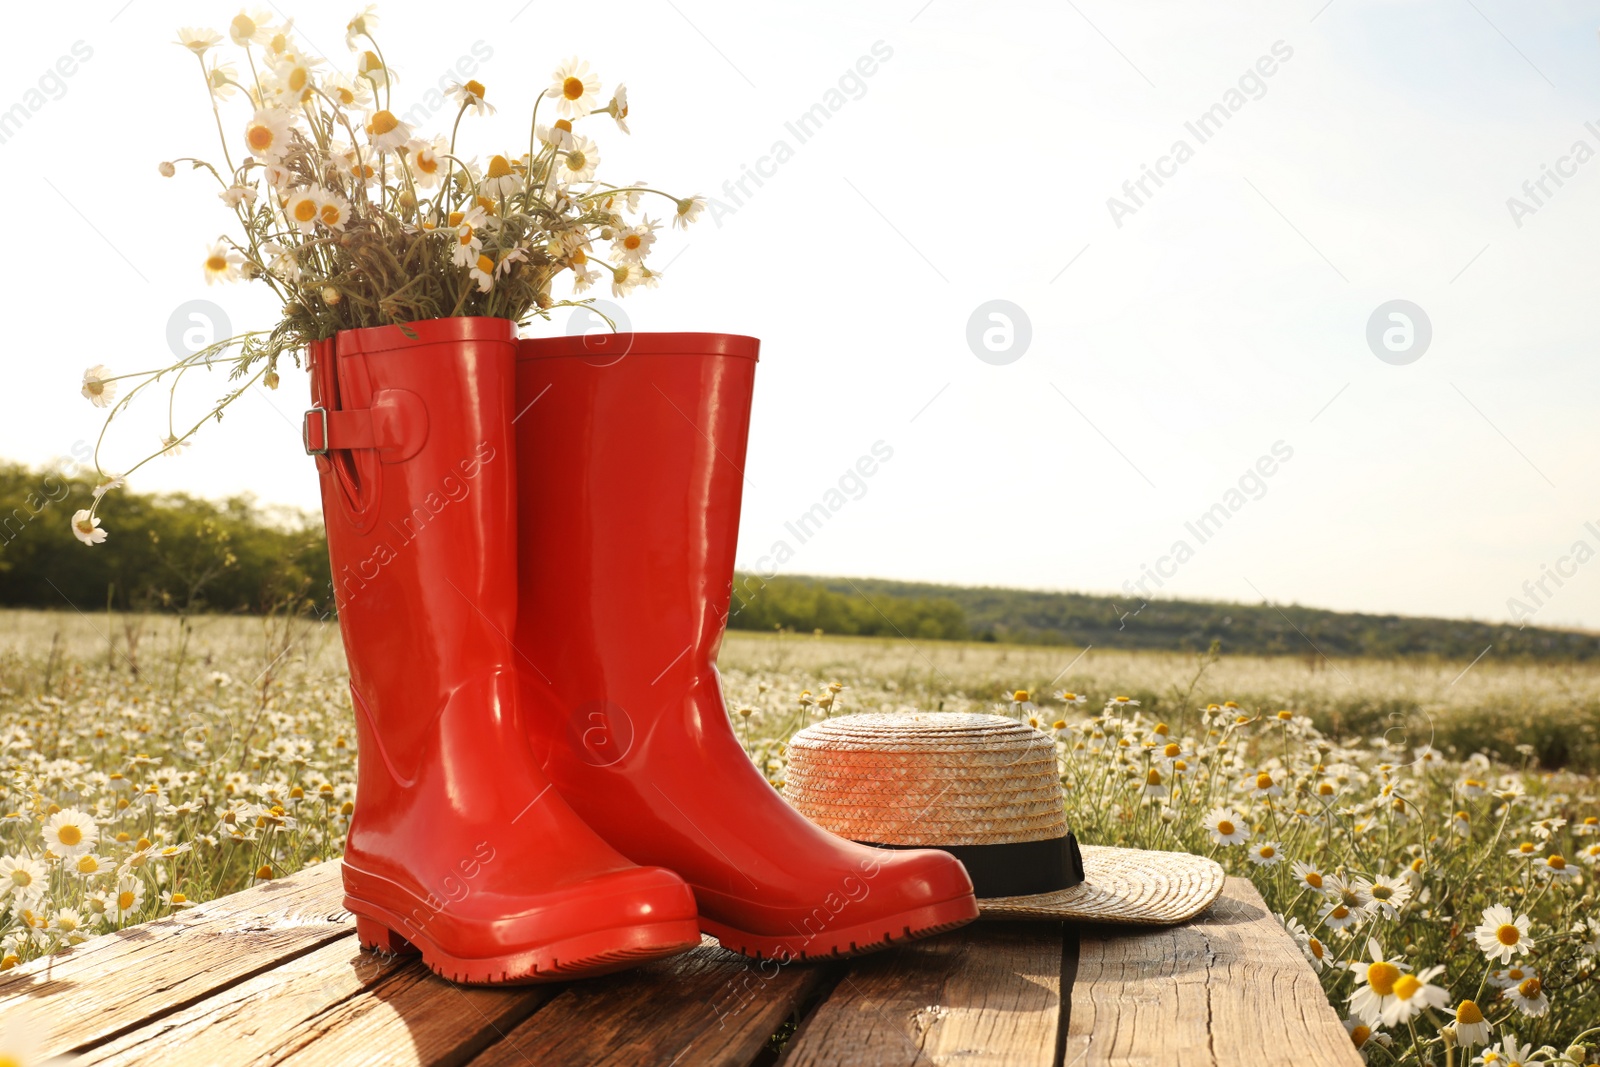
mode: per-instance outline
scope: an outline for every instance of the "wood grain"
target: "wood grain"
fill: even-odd
[[[361,951],[352,936],[303,955],[91,1051],[75,1064],[124,1065],[160,1063],[165,1067],[204,1067],[224,1063],[245,1067],[284,1063],[298,1065],[460,1065],[504,1035],[554,993],[552,987],[461,987],[437,978],[413,956],[400,958]]]
[[[89,940],[67,952],[31,962],[0,976],[0,1018],[16,1019],[35,1034],[46,1057],[97,1044],[127,1028],[182,1008],[201,997],[354,932],[354,921],[343,909],[338,861],[330,861],[177,914]]]
[[[955,932],[858,960],[792,1039],[781,1062],[786,1067],[896,1067],[900,1065],[959,1064],[963,1067],[1050,1067],[1055,1061],[1061,1004],[1062,924],[978,922]]]
[[[836,965],[795,964],[786,966],[749,960],[721,949],[708,939],[699,949],[620,974],[571,984],[555,999],[472,1062],[472,1067],[653,1067],[744,1067],[752,1062],[783,1023],[794,1016],[811,992],[839,969]]]
[[[1065,1067],[1141,1064],[1182,1065],[1293,1064],[1302,1067],[1358,1067],[1362,1062],[1305,958],[1269,912],[1254,887],[1246,879],[1230,878],[1220,900],[1193,923],[1169,928],[1082,927],[1079,932],[1077,967],[1070,998],[1070,1018],[1063,1061]]]

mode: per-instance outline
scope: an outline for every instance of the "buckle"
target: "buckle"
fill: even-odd
[[[302,438],[306,454],[316,456],[326,456],[329,450],[328,437],[328,421],[326,409],[316,405],[305,412],[302,430]],[[320,428],[319,444],[313,447],[312,438],[313,415],[319,418]]]

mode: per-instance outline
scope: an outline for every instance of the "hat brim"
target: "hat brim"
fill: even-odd
[[[1221,894],[1226,876],[1219,863],[1193,854],[1094,846],[1081,846],[1086,881],[1070,888],[1032,895],[978,900],[981,919],[1008,920],[1063,920],[1104,923],[1167,925],[1184,922],[1200,914]]]

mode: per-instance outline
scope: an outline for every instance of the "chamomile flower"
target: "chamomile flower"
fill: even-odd
[[[1493,970],[1486,976],[1488,984],[1499,989],[1506,989],[1517,985],[1531,978],[1537,977],[1537,971],[1530,967],[1511,966],[1506,968]]]
[[[696,196],[678,202],[677,216],[688,216],[688,221],[694,221],[703,209],[705,203],[704,198]],[[1087,695],[1064,690],[1054,693],[1055,698],[1069,705],[1084,705],[1087,701]]]
[[[218,193],[219,198],[230,208],[238,208],[241,204],[252,208],[258,197],[258,192],[253,186],[233,185],[224,189]]]
[[[574,134],[571,143],[564,152],[557,152],[556,179],[563,184],[570,184],[592,180],[600,161],[598,149],[594,142],[582,135]]]
[[[318,198],[318,221],[324,226],[333,230],[343,230],[350,217],[350,204],[337,193],[330,190],[322,190]]]
[[[331,73],[324,78],[322,87],[324,92],[338,104],[344,108],[356,110],[365,110],[369,108],[373,99],[371,85],[363,79],[352,79],[342,73]]]
[[[246,46],[252,43],[264,45],[271,36],[270,14],[260,10],[243,10],[230,21],[228,28],[229,37],[235,45]]]
[[[612,295],[618,297],[625,296],[643,282],[642,266],[623,262],[611,268],[612,282]]]
[[[1283,860],[1278,842],[1258,842],[1250,847],[1247,853],[1247,857],[1251,863],[1261,866],[1268,867],[1275,866]]]
[[[290,52],[283,55],[273,67],[267,88],[282,106],[297,107],[309,101],[315,90],[313,67],[316,61],[295,53]]]
[[[79,944],[88,939],[89,934],[85,929],[85,924],[81,914],[77,909],[65,908],[55,913],[50,919],[46,931],[62,944],[71,946]]]
[[[388,110],[377,110],[366,123],[366,129],[370,142],[381,151],[395,151],[405,146],[412,134],[411,128]]]
[[[1580,875],[1580,870],[1568,863],[1562,855],[1554,853],[1545,857],[1534,865],[1535,871],[1542,876],[1555,881],[1565,882],[1577,879]]]
[[[440,184],[446,169],[448,145],[444,138],[436,138],[428,141],[414,140],[408,144],[407,159],[416,185],[421,189],[432,189]]]
[[[1142,796],[1160,798],[1168,796],[1169,790],[1163,780],[1161,771],[1153,767],[1147,771],[1145,784],[1140,791]]]
[[[45,869],[42,863],[25,855],[9,855],[0,857],[0,899],[10,898],[16,906],[27,906],[37,901],[45,891],[46,885]]]
[[[357,40],[363,37],[370,38],[379,23],[375,5],[369,4],[360,12],[350,19],[347,25],[345,37],[347,48],[354,52]]]
[[[1594,816],[1588,816],[1573,824],[1571,832],[1576,837],[1586,837],[1600,834],[1600,817]]]
[[[357,61],[357,72],[360,77],[367,80],[374,88],[386,87],[396,80],[375,51],[367,50],[359,54]]]
[[[239,268],[244,261],[244,257],[223,243],[219,242],[211,247],[203,263],[205,278],[208,284],[237,280],[240,275]]]
[[[1283,792],[1281,784],[1277,782],[1269,771],[1263,770],[1251,778],[1245,780],[1244,786],[1250,797],[1261,798],[1281,796]]]
[[[571,121],[561,119],[548,126],[541,124],[537,125],[535,130],[537,139],[543,144],[564,151],[573,146],[573,133]]]
[[[51,815],[44,828],[43,834],[46,847],[58,857],[67,858],[92,851],[99,838],[99,831],[95,820],[87,813],[75,808],[66,808]]]
[[[292,122],[292,114],[284,108],[267,107],[256,110],[245,127],[245,143],[253,157],[274,163],[282,160],[290,145],[290,129]]]
[[[291,191],[283,206],[284,214],[289,223],[297,228],[304,234],[310,234],[314,232],[319,216],[321,190],[313,187],[302,187]]]
[[[80,509],[73,514],[71,524],[74,535],[78,540],[87,545],[93,545],[103,543],[106,539],[108,534],[106,530],[101,527],[101,521],[98,516],[94,516],[86,509]]]
[[[486,293],[492,290],[496,264],[493,258],[485,253],[480,253],[469,270],[469,278],[476,283],[480,292]]]
[[[232,64],[213,60],[207,72],[207,80],[214,100],[230,100],[239,87],[237,70]]]
[[[556,99],[558,112],[564,117],[578,117],[586,114],[594,108],[600,91],[600,81],[597,74],[591,71],[587,62],[573,57],[557,68],[553,75],[553,82],[545,94]]]
[[[86,852],[73,858],[65,864],[65,868],[80,877],[87,879],[103,873],[110,869],[106,860],[93,852]]]
[[[1371,963],[1353,962],[1347,965],[1356,975],[1356,987],[1349,999],[1350,1011],[1371,1026],[1378,1026],[1383,1020],[1385,1012],[1396,1000],[1396,985],[1410,968],[1403,961],[1388,961],[1377,939],[1369,939],[1367,945]]]
[[[1541,979],[1536,976],[1527,978],[1516,985],[1506,988],[1502,994],[1502,999],[1508,1001],[1521,1013],[1531,1017],[1541,1017],[1548,1013],[1550,1005],[1549,999],[1543,990]]]
[[[199,28],[183,27],[178,30],[178,44],[200,55],[204,55],[208,50],[216,46],[223,40],[222,35],[209,28]]]
[[[138,878],[131,876],[122,876],[118,881],[114,896],[108,899],[108,917],[117,922],[125,921],[137,913],[142,906],[145,894],[145,884]]]
[[[490,159],[487,169],[479,187],[483,195],[491,197],[502,197],[510,195],[523,184],[523,178],[505,155],[494,155]]]
[[[480,117],[494,114],[495,108],[485,100],[485,87],[477,80],[469,80],[463,84],[450,84],[447,88],[447,93],[461,111],[470,110],[476,115]]]
[[[1229,845],[1241,844],[1249,839],[1250,834],[1242,816],[1228,808],[1218,807],[1209,812],[1202,822],[1215,844]]]
[[[1408,882],[1400,878],[1378,876],[1371,879],[1360,879],[1355,883],[1354,890],[1367,900],[1367,910],[1373,914],[1381,914],[1387,918],[1395,918],[1411,897],[1412,887]]]
[[[1365,914],[1361,909],[1351,907],[1337,900],[1328,900],[1319,910],[1320,916],[1327,927],[1334,930],[1341,930],[1352,926],[1361,921]]]
[[[1514,1035],[1508,1034],[1502,1038],[1501,1047],[1488,1046],[1473,1062],[1484,1067],[1544,1067],[1545,1063],[1544,1059],[1537,1056],[1532,1045],[1519,1043]]]
[[[95,406],[103,408],[108,406],[115,397],[116,383],[107,379],[111,377],[110,370],[103,365],[98,364],[84,371],[80,393]]]
[[[647,217],[637,226],[625,227],[615,232],[612,243],[612,251],[618,258],[635,263],[642,262],[656,240],[655,231],[659,226]],[[1013,701],[1015,711],[1022,713],[1034,711],[1035,706],[1025,693],[1021,701]]]
[[[1486,1020],[1480,1008],[1475,1001],[1468,999],[1461,1001],[1455,1011],[1454,1022],[1457,1045],[1470,1049],[1473,1045],[1486,1044],[1490,1039],[1492,1024]]]
[[[1444,972],[1443,966],[1436,966],[1416,974],[1402,974],[1394,981],[1392,998],[1381,1008],[1381,1020],[1385,1025],[1394,1026],[1410,1022],[1427,1009],[1440,1010],[1448,1006],[1450,997],[1447,990],[1432,984],[1431,980]]]
[[[626,122],[629,110],[625,84],[619,83],[609,104],[604,108],[600,109],[600,113],[608,114],[614,119],[618,127],[626,134],[631,134]]]
[[[1530,935],[1531,919],[1526,915],[1514,915],[1510,908],[1503,905],[1493,905],[1483,911],[1481,922],[1472,933],[1478,947],[1488,959],[1497,960],[1503,964],[1509,964],[1515,955],[1529,953],[1535,941]]]
[[[1304,861],[1296,861],[1291,865],[1291,870],[1297,883],[1320,893],[1324,892],[1326,876],[1318,866]]]

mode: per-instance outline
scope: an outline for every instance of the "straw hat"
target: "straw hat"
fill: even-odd
[[[972,875],[982,918],[1165,924],[1187,921],[1205,909],[1223,890],[1224,872],[1213,860],[1188,854],[1077,845],[1066,824],[1055,742],[1040,731],[1002,716],[948,713],[849,714],[812,725],[790,740],[785,795],[797,810],[827,830],[862,843],[892,848],[935,847],[958,856]]]

